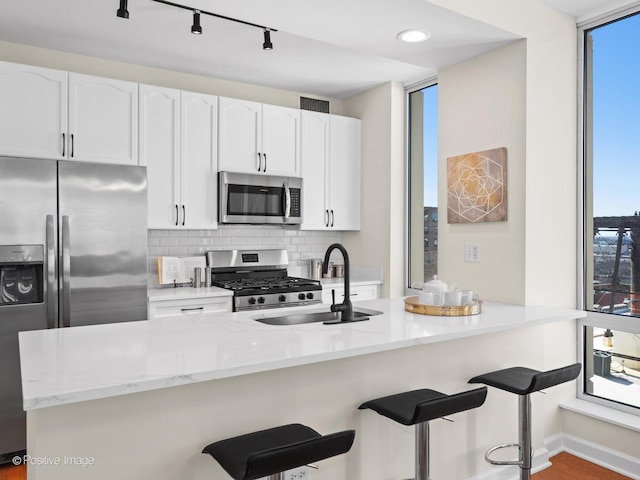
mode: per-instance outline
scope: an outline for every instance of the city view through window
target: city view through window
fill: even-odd
[[[640,16],[635,15],[587,31],[585,35],[585,128],[585,208],[586,264],[585,309],[628,318],[628,328],[606,328],[606,322],[587,327],[584,332],[585,366],[585,394],[640,408],[640,337],[638,325],[640,314],[640,190],[637,185],[640,174],[640,141],[637,111],[640,107],[640,94],[637,87],[637,79],[640,72],[640,54],[637,48],[640,37]]]

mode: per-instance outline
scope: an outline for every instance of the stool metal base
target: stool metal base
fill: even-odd
[[[520,467],[520,480],[531,480],[531,466],[533,451],[532,452],[531,429],[531,407],[530,394],[519,395],[519,406],[518,410],[519,422],[519,444],[504,444],[493,447],[488,450],[485,455],[485,460],[489,463],[495,465],[516,465]],[[511,461],[502,461],[491,459],[490,454],[499,449],[509,447],[519,447],[519,459]]]
[[[430,480],[429,475],[429,422],[416,423],[415,427],[415,480]]]

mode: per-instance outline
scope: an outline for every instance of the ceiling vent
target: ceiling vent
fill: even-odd
[[[329,101],[316,99],[305,97],[300,97],[300,109],[312,111],[325,113],[329,113]]]

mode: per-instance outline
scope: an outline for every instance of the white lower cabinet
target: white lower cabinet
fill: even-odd
[[[352,301],[370,300],[379,299],[379,285],[375,284],[367,285],[350,286],[350,297]],[[335,297],[336,303],[342,303],[344,299],[344,287],[341,285],[324,285],[322,293],[322,304],[332,304],[332,290],[335,290]]]
[[[149,302],[148,309],[148,319],[151,320],[169,318],[183,318],[219,312],[232,312],[232,297],[230,296],[180,300],[169,300]]]

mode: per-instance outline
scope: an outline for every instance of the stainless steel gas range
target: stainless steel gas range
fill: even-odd
[[[212,285],[233,291],[233,311],[240,311],[297,306],[321,303],[322,295],[322,289],[320,281],[289,276],[287,271],[288,265],[288,251],[279,250],[242,250],[208,251],[206,255],[207,259],[207,266],[211,267]]]

